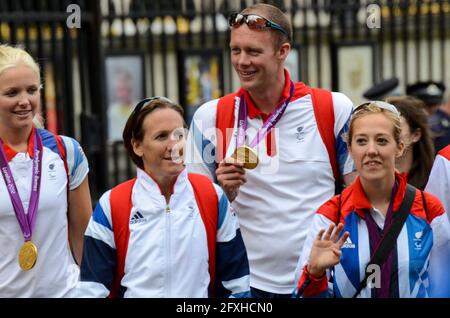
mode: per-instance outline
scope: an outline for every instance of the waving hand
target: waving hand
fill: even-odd
[[[324,275],[327,269],[339,263],[342,252],[340,250],[349,236],[349,232],[345,232],[339,240],[338,239],[344,227],[345,226],[340,222],[336,228],[333,223],[328,229],[325,234],[325,229],[322,229],[318,234],[312,246],[307,269],[309,273],[316,277],[320,277]]]

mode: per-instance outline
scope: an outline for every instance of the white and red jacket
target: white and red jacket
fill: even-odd
[[[208,253],[207,234],[186,169],[178,177],[174,185],[173,193],[168,204],[157,183],[143,170],[138,169],[137,178],[132,190],[132,206],[129,222],[129,241],[125,259],[124,274],[120,282],[119,296],[128,297],[187,298],[199,298],[208,297],[208,286],[210,282],[210,275],[208,271]],[[117,263],[114,229],[111,217],[110,190],[103,195],[95,209],[85,234],[84,252],[81,270],[81,280],[77,287],[76,297],[107,297],[111,291]],[[216,280],[218,284],[216,295],[220,297],[249,297],[249,273],[247,256],[240,232],[237,218],[220,187],[214,186],[218,199],[218,218],[216,242]]]

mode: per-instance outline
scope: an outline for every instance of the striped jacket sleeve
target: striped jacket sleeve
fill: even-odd
[[[84,244],[83,257],[81,267],[80,280],[76,288],[75,293],[75,297],[106,297],[109,295],[116,266],[116,250],[112,228],[110,205],[110,191],[107,191],[100,199],[94,211],[87,228],[84,239]]]
[[[335,115],[335,124],[334,131],[336,139],[336,151],[337,161],[341,177],[355,171],[356,169],[353,161],[349,153],[346,141],[345,142],[346,134],[348,133],[353,105],[352,101],[345,95],[341,93],[337,92],[332,92],[333,103]]]
[[[249,272],[249,265],[246,251],[239,227],[238,219],[227,198],[219,186],[215,185],[219,198],[219,205],[218,226],[216,252],[217,257],[216,262],[217,297],[247,298],[250,297]]]
[[[84,180],[89,172],[88,161],[85,155],[81,146],[75,139],[61,135],[61,138],[64,144],[66,153],[66,158],[69,171],[69,186],[70,190],[76,189]]]
[[[209,177],[212,181],[216,182],[216,176],[215,172],[216,168],[216,143],[218,138],[215,127],[216,115],[216,106],[219,100],[213,100],[202,105],[195,113],[191,123],[186,143],[185,152],[185,163],[189,172],[201,174]]]

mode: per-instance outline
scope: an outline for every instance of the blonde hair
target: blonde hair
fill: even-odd
[[[0,44],[0,75],[9,68],[16,67],[20,65],[24,65],[30,67],[32,71],[34,71],[38,77],[39,84],[41,87],[41,82],[40,69],[38,64],[28,52],[24,49],[20,47],[15,47],[3,44]],[[37,115],[33,118],[33,122],[37,128],[43,128],[43,122],[42,118],[39,114],[35,114]]]
[[[354,131],[354,122],[358,119],[364,117],[368,115],[377,114],[382,114],[392,122],[393,126],[393,134],[395,142],[396,142],[398,146],[401,142],[400,134],[401,136],[401,123],[400,116],[398,112],[396,113],[385,108],[381,108],[376,102],[368,102],[356,107],[352,116],[347,136],[347,145],[351,146],[352,139]],[[391,106],[395,108],[392,104]]]
[[[2,44],[0,47],[0,74],[7,69],[12,67],[16,67],[23,64],[31,68],[35,72],[39,79],[39,83],[41,82],[39,65],[36,62],[31,55],[22,48],[18,47],[14,47],[7,45]]]

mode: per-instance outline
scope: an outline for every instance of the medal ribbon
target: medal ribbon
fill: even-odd
[[[281,118],[289,103],[294,93],[294,83],[290,80],[290,93],[288,97],[284,100],[280,102],[275,111],[270,116],[258,132],[252,141],[249,145],[250,148],[253,148],[260,143],[259,142],[265,138],[265,137],[271,130]],[[239,110],[238,117],[238,129],[236,139],[236,148],[237,148],[245,144],[246,131],[248,126],[247,117],[247,104],[246,106],[244,95],[241,95],[240,100]]]
[[[37,129],[34,128],[33,162],[32,169],[32,180],[30,200],[28,210],[28,214],[25,213],[16,185],[3,148],[3,144],[0,138],[0,167],[15,213],[25,239],[25,241],[30,241],[32,236],[32,231],[34,227],[35,223],[39,198],[41,181],[41,176],[42,156],[43,148],[41,138],[38,136]]]

